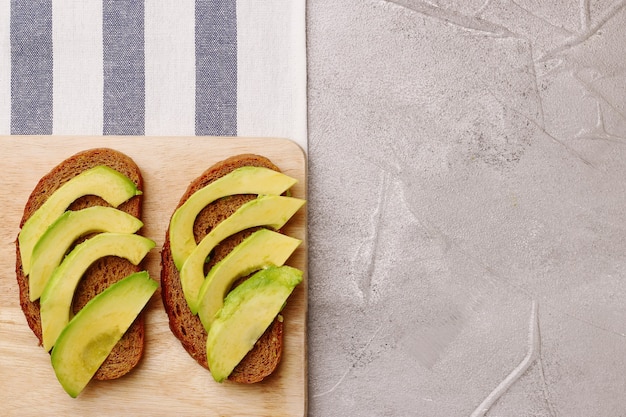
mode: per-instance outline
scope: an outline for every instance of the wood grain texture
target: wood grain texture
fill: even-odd
[[[306,159],[301,149],[289,140],[274,138],[155,137],[86,137],[15,136],[0,138],[0,206],[0,355],[0,411],[2,415],[212,415],[304,416],[307,408],[307,375],[306,328],[308,279],[307,275],[306,206],[295,215],[284,229],[286,233],[304,241],[287,263],[305,271],[305,278],[289,299],[286,310],[284,358],[276,373],[260,383],[248,386],[230,383],[216,384],[207,370],[198,365],[185,351],[169,330],[167,318],[159,294],[155,294],[147,308],[146,323],[146,349],[141,363],[128,375],[113,381],[92,381],[77,399],[72,399],[65,393],[55,377],[48,354],[39,346],[21,311],[15,274],[15,242],[24,205],[37,181],[59,162],[81,150],[105,146],[124,152],[139,165],[145,180],[144,223],[142,234],[156,241],[157,247],[147,256],[147,267],[153,279],[158,280],[161,249],[170,217],[179,199],[191,181],[212,164],[238,153],[257,153],[268,157],[286,174],[299,180],[292,190],[295,197],[306,198]]]

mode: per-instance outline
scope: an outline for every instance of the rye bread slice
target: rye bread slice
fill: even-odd
[[[193,314],[186,303],[180,280],[180,276],[172,258],[168,229],[161,255],[161,294],[171,330],[191,357],[195,359],[200,365],[208,369],[206,354],[206,346],[207,334],[198,316]],[[278,316],[251,350],[227,378],[231,381],[242,383],[254,383],[262,380],[274,372],[281,360],[283,339],[283,327],[282,316]],[[243,154],[228,158],[210,167],[191,183],[182,197],[177,207],[181,206],[193,193],[221,177],[240,167],[247,166],[264,167],[278,171],[278,167],[265,157],[251,154]],[[257,197],[256,195],[234,195],[214,201],[200,212],[194,224],[194,236],[197,244],[220,222],[236,211],[241,205]],[[221,260],[238,244],[258,228],[242,231],[224,240],[213,250],[209,261],[205,266],[205,275],[213,265]]]
[[[68,158],[55,167],[40,180],[32,192],[26,204],[20,226],[21,228],[26,221],[46,200],[60,186],[83,171],[99,165],[106,165],[125,175],[135,183],[139,190],[143,190],[143,179],[139,168],[131,158],[121,152],[106,148],[98,148],[80,152]],[[110,285],[133,273],[141,270],[141,264],[137,266],[122,258],[110,256],[101,259],[92,264],[82,278],[77,288],[73,302],[74,314],[92,298]],[[94,376],[95,379],[104,380],[114,379],[124,375],[137,365],[143,353],[144,339],[144,319],[142,313],[118,343]],[[29,326],[42,344],[42,336],[39,299],[33,302],[29,301],[29,290],[28,277],[24,276],[19,248],[19,243],[16,238],[16,272],[20,295],[20,304]],[[142,196],[138,195],[121,204],[117,208],[141,219],[142,207]],[[83,196],[70,205],[69,210],[77,210],[96,205],[107,206],[107,202],[96,196]]]

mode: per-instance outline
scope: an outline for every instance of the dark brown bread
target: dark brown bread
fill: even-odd
[[[59,164],[40,180],[32,192],[26,204],[20,226],[39,208],[56,189],[75,176],[86,170],[99,165],[106,165],[125,175],[135,183],[139,190],[143,190],[143,180],[140,170],[133,160],[124,154],[108,148],[98,148],[84,151],[74,155]],[[78,311],[92,298],[113,283],[132,273],[141,270],[141,264],[137,267],[124,259],[110,256],[100,259],[90,266],[78,285],[73,302],[74,313]],[[93,377],[102,380],[115,379],[129,372],[139,361],[143,353],[144,337],[144,319],[142,313],[122,338]],[[29,325],[41,344],[42,336],[39,299],[33,302],[29,301],[29,290],[28,279],[23,273],[18,241],[16,239],[16,272],[20,295],[20,304]],[[75,201],[68,209],[75,210],[98,205],[105,206],[109,204],[97,196],[84,196]],[[138,195],[117,207],[136,217],[141,218],[142,206],[142,196]]]
[[[168,230],[162,252],[161,284],[163,304],[168,315],[170,328],[186,350],[199,364],[208,369],[206,354],[206,344],[207,334],[198,316],[192,313],[185,300],[180,281],[180,277],[172,258]],[[281,317],[277,317],[252,349],[235,369],[228,379],[240,383],[252,383],[261,381],[273,372],[281,360],[283,337],[283,325]],[[244,166],[258,166],[280,171],[271,161],[264,157],[250,154],[243,154],[226,159],[212,166],[190,184],[177,207],[181,206],[193,193],[237,168]],[[196,242],[200,242],[216,225],[234,212],[238,207],[256,197],[256,195],[237,195],[224,198],[214,202],[201,211],[194,224],[194,234]],[[255,230],[248,229],[227,238],[214,249],[205,268],[205,274],[216,263],[227,255],[233,248]]]

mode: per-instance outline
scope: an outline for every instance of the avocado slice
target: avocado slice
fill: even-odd
[[[122,257],[137,265],[156,244],[152,240],[135,234],[115,233],[101,233],[76,246],[66,257],[63,261],[54,271],[43,291],[40,301],[40,310],[43,341],[43,345],[46,350],[50,350],[55,343],[60,333],[70,320],[72,299],[78,283],[89,266],[98,259],[105,256],[115,256]]]
[[[305,201],[297,198],[271,195],[263,195],[242,205],[234,213],[218,224],[207,234],[193,251],[184,263],[180,271],[180,277],[183,290],[186,300],[193,314],[197,315],[200,289],[205,279],[203,269],[205,261],[213,248],[225,238],[248,228],[260,226],[268,226],[274,229],[279,229],[304,205]]]
[[[81,392],[110,353],[112,349],[129,327],[148,302],[158,287],[157,282],[150,278],[146,270],[131,275],[110,286],[87,303],[73,318],[60,334],[51,354],[52,366],[59,381],[67,393],[74,398]]]
[[[279,172],[263,167],[246,166],[237,169],[222,177],[212,182],[205,187],[197,191],[182,205],[173,214],[170,224],[169,235],[173,260],[178,270],[182,268],[184,262],[195,248],[196,244],[193,233],[193,225],[196,218],[202,209],[215,200],[230,195],[241,194],[279,195],[295,184],[297,180]]]
[[[136,184],[123,174],[109,167],[102,165],[84,171],[61,186],[41,205],[24,224],[18,237],[23,270],[25,275],[30,273],[32,251],[40,238],[48,228],[67,208],[76,199],[85,195],[95,195],[102,198],[114,207],[141,193],[137,188]]]
[[[236,279],[246,276],[258,270],[273,266],[282,266],[300,244],[300,240],[266,229],[262,229],[255,232],[239,244],[223,259],[211,268],[200,290],[198,314],[206,330],[208,331],[215,315],[223,305],[223,301]]]
[[[47,229],[35,246],[32,253],[31,268],[29,279],[29,296],[31,301],[38,299],[54,269],[60,264],[72,243],[81,236],[94,232],[134,233],[142,227],[143,223],[133,216],[115,208],[99,206],[95,206],[76,211],[66,211]]]
[[[224,305],[217,314],[209,330],[206,344],[208,365],[213,377],[217,382],[221,382],[228,377],[235,367],[253,347],[281,310],[292,291],[302,280],[302,271],[288,266],[266,268],[256,273],[230,292],[224,301]]]

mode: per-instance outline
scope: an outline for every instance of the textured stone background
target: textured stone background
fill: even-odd
[[[310,251],[309,352],[309,410],[315,416],[373,415],[378,416],[624,416],[626,407],[626,1],[590,0],[469,0],[341,0],[308,1]]]

